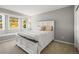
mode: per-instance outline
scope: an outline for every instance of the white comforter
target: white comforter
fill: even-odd
[[[21,35],[25,37],[29,37],[27,38],[33,39],[37,41],[38,41],[38,48],[37,46],[39,54],[52,40],[54,40],[54,32],[52,31],[46,32],[48,31],[28,31],[24,32],[21,32],[17,34]],[[26,38],[26,40],[27,40],[27,39]]]

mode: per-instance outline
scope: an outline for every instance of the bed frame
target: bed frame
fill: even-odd
[[[17,35],[16,42],[17,46],[18,46],[28,53],[31,54],[40,54],[43,49],[52,41],[54,40],[54,29],[53,32],[51,31],[50,35],[46,34],[41,35],[44,37],[39,38],[42,40],[34,40],[27,37],[21,35]],[[52,23],[52,24],[54,28],[54,20]],[[48,36],[50,37],[47,37]],[[40,44],[39,45],[39,43],[40,43]],[[45,44],[44,45],[44,43],[45,43]]]

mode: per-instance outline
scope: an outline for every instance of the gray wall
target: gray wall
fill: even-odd
[[[68,7],[67,7],[60,9],[52,11],[51,11],[37,15],[32,16],[32,21],[46,20],[54,20],[55,22],[55,38],[56,40],[60,40],[72,43],[74,42],[74,6],[70,6]]]

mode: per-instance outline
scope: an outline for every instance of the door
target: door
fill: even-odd
[[[76,17],[75,20],[75,38],[76,36],[75,40],[75,44],[79,51],[79,8],[78,8],[75,13],[76,13],[75,16]]]

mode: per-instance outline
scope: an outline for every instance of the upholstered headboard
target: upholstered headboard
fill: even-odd
[[[54,21],[40,21],[39,23],[38,21],[38,26],[40,31],[53,31],[54,29]]]

